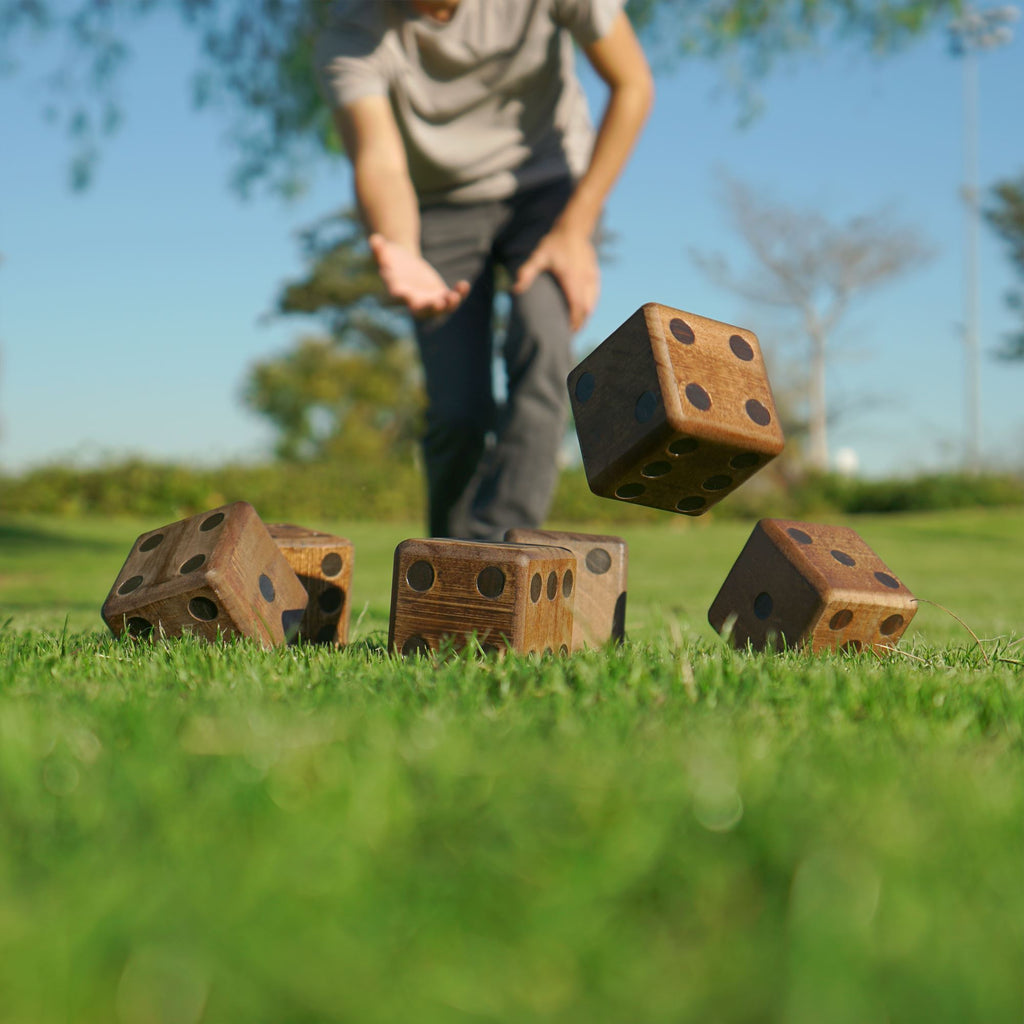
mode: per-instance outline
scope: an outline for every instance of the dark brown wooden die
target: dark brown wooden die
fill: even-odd
[[[285,642],[297,629],[308,600],[306,592],[251,504],[239,501],[145,533],[137,539],[102,608],[102,617],[116,636],[126,632],[139,638],[161,633],[171,637],[189,633],[212,640],[238,635],[254,638],[267,647]]]
[[[700,515],[731,492],[783,450],[784,441],[758,340],[751,331],[651,302],[640,309],[570,372],[567,383],[589,487],[598,495],[690,515]]]
[[[341,646],[347,643],[350,623],[350,593],[355,550],[349,540],[293,524],[270,524],[268,530],[309,595],[309,601],[296,638],[311,643],[320,643]]]
[[[435,651],[448,644],[460,650],[474,635],[484,652],[550,652],[568,654],[572,643],[573,613],[576,585],[576,561],[569,550],[547,546],[432,539],[403,541],[395,551],[389,642],[391,651],[407,655]]]
[[[518,543],[554,545],[572,551],[577,563],[572,650],[602,646],[610,641],[621,642],[624,638],[627,591],[628,551],[626,542],[621,537],[569,532],[515,528],[506,532],[505,540]]]
[[[854,530],[844,527],[779,520],[759,521],[709,609],[709,622],[738,648],[750,644],[755,648],[807,647],[816,652],[835,649],[859,650],[871,648],[880,653],[894,648],[917,610],[917,600]]]

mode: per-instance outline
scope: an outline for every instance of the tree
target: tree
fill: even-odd
[[[879,287],[925,262],[931,249],[913,228],[901,224],[888,209],[855,217],[842,225],[834,225],[818,212],[795,209],[767,199],[737,181],[726,179],[723,187],[725,204],[736,231],[745,243],[751,259],[749,266],[738,274],[724,255],[694,253],[695,262],[717,283],[755,304],[780,310],[797,320],[806,345],[807,382],[808,464],[821,472],[828,469],[826,367],[834,334],[855,296]]]
[[[130,58],[132,32],[142,20],[162,13],[176,16],[195,34],[200,60],[193,91],[198,106],[226,106],[238,155],[234,181],[243,191],[260,182],[287,193],[300,187],[311,157],[338,148],[327,112],[318,94],[311,64],[311,43],[329,4],[321,0],[0,0],[0,73],[19,70],[18,47],[26,41],[49,39],[59,42],[61,57],[50,71],[46,111],[73,139],[72,179],[78,186],[88,182],[103,140],[117,129],[120,119],[116,85]],[[879,52],[891,51],[958,10],[961,0],[721,0],[713,5],[700,0],[629,0],[628,8],[650,51],[662,65],[685,55],[726,61],[748,79],[764,72],[780,55],[809,50],[822,43],[844,39]]]
[[[1000,182],[992,190],[992,202],[985,212],[987,220],[1009,247],[1011,263],[1024,283],[1024,172],[1018,178]],[[1024,288],[1015,288],[1007,294],[1007,304],[1021,315],[1021,330],[1009,336],[1005,346],[996,354],[1001,358],[1009,360],[1024,360]]]
[[[323,219],[300,236],[308,271],[306,277],[283,288],[278,303],[278,313],[316,315],[325,325],[328,334],[303,337],[285,354],[254,364],[248,372],[242,393],[245,404],[270,421],[277,433],[275,448],[278,457],[290,460],[356,459],[364,461],[409,458],[418,436],[424,401],[419,369],[403,312],[385,304],[385,295],[357,217],[349,210]]]

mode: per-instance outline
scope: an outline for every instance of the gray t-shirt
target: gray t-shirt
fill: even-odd
[[[585,47],[606,36],[624,0],[460,0],[450,21],[442,24],[418,15],[408,0],[339,0],[332,5],[326,28],[317,42],[315,60],[322,87],[332,106],[341,107],[370,94],[389,97],[404,144],[413,184],[423,205],[439,202],[464,203],[506,198],[515,192],[566,176],[579,177],[585,170],[593,142],[593,132],[584,94],[574,71],[574,42]]]

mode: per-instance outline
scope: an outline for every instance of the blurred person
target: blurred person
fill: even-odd
[[[425,376],[428,403],[423,446],[429,505],[430,535],[501,540],[508,527],[539,527],[548,513],[558,475],[557,457],[567,420],[566,377],[572,365],[571,339],[593,311],[600,289],[594,234],[607,197],[631,152],[653,101],[653,83],[646,59],[619,0],[337,0],[315,50],[317,71],[353,169],[355,192],[381,278],[389,294],[411,311]],[[499,411],[492,389],[497,268],[511,279],[511,304],[502,353],[507,378],[507,402]],[[595,133],[575,70],[575,43],[609,89],[603,116]]]

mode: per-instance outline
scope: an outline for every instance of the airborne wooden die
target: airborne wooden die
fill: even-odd
[[[569,373],[568,388],[589,486],[598,495],[691,515],[700,515],[782,451],[784,441],[758,340],[751,331],[651,302],[641,308]]]
[[[145,533],[137,539],[102,608],[102,616],[115,635],[150,636],[155,630],[171,637],[189,633],[210,639],[238,634],[254,638],[267,647],[282,643],[297,629],[307,602],[306,592],[251,504],[239,501]]]
[[[298,631],[298,637],[309,643],[322,643],[343,646],[348,640],[350,617],[350,593],[355,550],[349,540],[293,524],[270,524],[268,530],[309,595],[309,602]]]
[[[739,648],[749,643],[756,649],[805,646],[816,652],[831,649],[872,649],[881,652],[894,648],[918,608],[915,598],[854,530],[844,527],[779,520],[762,520],[755,528],[708,611],[709,623]]]
[[[407,655],[436,650],[449,643],[456,649],[464,647],[474,635],[484,651],[551,652],[568,653],[572,640],[576,563],[570,551],[550,546],[435,540],[404,540],[395,551],[389,638],[389,650]]]
[[[567,532],[514,528],[506,532],[505,541],[521,543],[555,545],[569,550],[575,555],[577,567],[572,650],[601,646],[609,641],[620,642],[624,639],[627,590],[628,551],[627,543],[620,537]]]

